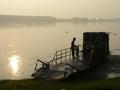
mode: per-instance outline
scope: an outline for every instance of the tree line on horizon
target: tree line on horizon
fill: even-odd
[[[43,22],[41,23],[48,22],[73,22],[77,23],[82,22],[120,22],[120,18],[107,19],[97,18],[99,19],[95,18],[89,19],[88,17],[84,17],[80,18],[79,17],[67,18],[68,19],[64,18],[58,18],[50,16],[27,16],[13,15],[0,15],[0,21],[1,23],[12,22],[22,22],[20,23],[24,22],[22,23],[29,22]]]

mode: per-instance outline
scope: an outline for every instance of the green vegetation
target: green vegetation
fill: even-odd
[[[6,80],[0,81],[0,90],[119,90],[120,88],[120,78],[116,78],[114,79],[95,80],[74,80],[62,81],[58,81],[44,80],[40,80],[30,79],[26,80],[28,79],[24,80]]]

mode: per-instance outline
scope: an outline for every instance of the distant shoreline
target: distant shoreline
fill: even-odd
[[[67,22],[78,23],[93,22],[120,22],[120,18],[106,19],[99,18],[95,18],[89,19],[88,17],[84,17],[80,18],[80,17],[66,18],[58,18],[51,16],[29,16],[15,15],[0,15],[0,23],[3,22],[3,23],[8,22],[30,22],[28,23],[33,22],[38,22],[36,23],[45,22],[43,23],[48,22]]]

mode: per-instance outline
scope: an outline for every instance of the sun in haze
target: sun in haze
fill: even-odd
[[[21,59],[18,55],[14,55],[10,57],[9,58],[9,64],[11,68],[12,72],[14,76],[20,76],[18,75],[19,71],[19,68]]]

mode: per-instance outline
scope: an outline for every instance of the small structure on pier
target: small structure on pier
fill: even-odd
[[[86,32],[85,34],[84,32],[83,43],[83,58],[86,62],[87,64],[87,62],[91,65],[96,65],[101,63],[105,61],[103,60],[106,60],[106,57],[107,59],[110,53],[109,48],[109,34],[104,32]]]
[[[89,70],[92,67],[102,63],[108,58],[109,54],[109,34],[104,32],[85,32],[87,33],[83,33],[83,50],[79,52],[78,58],[77,56],[74,60],[72,59],[71,50],[70,48],[63,49],[56,52],[54,57],[53,58],[53,59],[46,63],[45,62],[38,59],[36,65],[34,73],[33,72],[32,77],[36,78],[51,79],[65,79],[69,77],[70,75],[81,72],[81,73],[85,71],[85,70]],[[37,64],[38,62],[42,63],[42,67],[41,67],[37,69]]]

